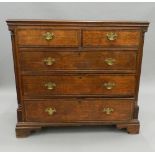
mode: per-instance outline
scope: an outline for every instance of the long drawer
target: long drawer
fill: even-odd
[[[82,100],[70,99],[60,100],[62,99],[54,99],[50,100],[35,100],[25,101],[24,103],[25,105],[26,121],[35,122],[48,122],[55,123],[53,122],[60,123],[67,122],[88,121],[127,121],[131,119],[132,119],[132,114],[134,101],[130,99],[86,99]]]
[[[85,52],[83,51],[79,52],[71,51],[53,51],[49,52],[41,51],[43,52],[38,52],[34,51],[24,52],[20,52],[20,58],[21,70],[26,71],[52,71],[57,70],[61,71],[68,70],[111,70],[122,70],[120,71],[126,70],[124,71],[131,70],[135,70],[136,66],[136,52],[134,51],[89,51]]]
[[[96,74],[91,74],[73,75],[67,74],[69,75],[59,75],[39,76],[23,76],[22,79],[24,94],[26,96],[42,96],[63,95],[98,95],[115,96],[119,95],[124,96],[133,96],[135,91],[135,76],[133,75],[126,75],[122,74],[120,75],[112,74],[114,75]]]

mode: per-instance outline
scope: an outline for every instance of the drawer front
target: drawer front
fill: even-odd
[[[63,123],[66,122],[87,121],[127,121],[131,119],[132,118],[133,100],[125,99],[86,99],[82,100],[66,99],[65,100],[59,99],[54,99],[50,100],[30,101],[25,101],[25,105],[26,121],[37,122],[54,122],[59,123],[59,122]]]
[[[88,75],[90,74],[86,75],[62,75],[56,76],[58,75],[48,76],[23,76],[23,83],[24,95],[29,96],[42,96],[63,95],[92,95],[90,96],[97,95],[104,95],[111,96],[115,95],[130,96],[134,95],[135,85],[135,76],[133,75],[106,75],[96,74]]]
[[[84,30],[83,33],[83,46],[86,47],[101,47],[99,46],[108,47],[112,47],[129,46],[138,46],[140,43],[140,31],[126,30]]]
[[[103,52],[104,51],[86,52],[62,52],[58,51],[60,52],[21,52],[20,65],[21,63],[21,69],[27,71],[25,70],[36,71],[43,71],[64,70],[135,70],[136,64],[136,52],[134,51],[128,52],[130,51],[114,51],[116,52],[111,51],[107,51]]]
[[[17,32],[18,40],[18,44],[26,46],[26,45],[31,46],[43,46],[64,47],[77,47],[79,44],[79,30],[71,30],[55,29],[39,29],[36,28],[32,29],[19,29]]]

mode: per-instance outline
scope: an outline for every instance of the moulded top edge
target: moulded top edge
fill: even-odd
[[[52,24],[57,23],[57,24],[60,23],[65,23],[63,24],[67,23],[65,24],[69,23],[67,24],[72,23],[70,24],[76,23],[74,24],[79,23],[87,23],[94,24],[92,23],[96,24],[94,23],[107,24],[130,24],[128,25],[132,24],[130,25],[134,24],[132,25],[138,24],[147,25],[150,23],[147,21],[130,21],[124,20],[120,21],[110,20],[45,20],[41,19],[43,20],[33,19],[7,19],[6,21],[9,25],[9,23],[12,24],[10,23],[15,24],[23,24],[21,23],[29,24],[33,23],[34,24],[39,24],[50,23],[48,24],[52,23],[50,24],[54,23]]]

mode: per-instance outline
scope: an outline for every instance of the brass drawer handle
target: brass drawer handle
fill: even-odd
[[[47,111],[48,115],[52,116],[55,112],[56,114],[56,109],[54,108],[47,107],[45,110],[46,113]]]
[[[49,57],[47,58],[46,58],[42,61],[46,64],[44,65],[50,66],[54,64],[55,60],[54,58]]]
[[[53,38],[54,40],[54,33],[47,32],[43,34],[44,39],[48,41],[52,40]]]
[[[113,113],[114,111],[114,109],[109,107],[105,108],[104,107],[103,111],[105,114],[110,115],[112,111]]]
[[[116,84],[113,82],[107,82],[109,83],[104,83],[104,86],[107,88],[105,89],[111,90]]]
[[[48,90],[53,90],[56,86],[56,84],[52,82],[49,82],[47,83],[43,86],[47,87]]]
[[[111,58],[106,58],[105,61],[106,64],[110,66],[111,66],[117,61],[115,59]]]
[[[118,35],[117,34],[113,32],[108,32],[110,33],[106,33],[108,34],[106,35],[108,40],[111,41],[113,41],[117,39]]]

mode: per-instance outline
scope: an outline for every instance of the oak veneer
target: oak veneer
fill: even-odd
[[[102,71],[104,68],[104,70],[113,71],[119,70],[128,71],[132,72],[136,70],[136,51],[103,51],[85,51],[81,52],[69,51],[55,51],[51,50],[50,52],[41,51],[35,52],[35,50],[30,52],[29,51],[20,53],[20,60],[21,70],[24,71],[38,71],[43,70],[41,71],[70,70],[97,70]],[[47,66],[45,61],[44,63],[44,58],[48,59],[50,57],[54,59],[54,60],[53,64],[51,66]],[[107,58],[112,58],[116,61],[113,61],[114,65],[109,66],[106,62]],[[68,62],[70,63],[65,63]]]
[[[113,99],[102,99],[98,98],[100,99],[78,99],[57,99],[45,100],[29,101],[25,101],[26,119],[26,121],[42,122],[59,123],[63,122],[86,121],[124,121],[129,120],[132,118],[133,100],[129,100],[129,99],[125,100],[121,100],[121,99],[117,100]],[[51,107],[51,106],[56,109],[56,111],[53,115],[53,117],[50,116],[43,110],[47,107]],[[103,113],[104,108],[110,107],[108,106],[111,106],[111,108],[116,109],[112,112],[113,114],[111,115],[107,115],[104,111]]]
[[[30,45],[38,46],[36,45],[45,46],[52,46],[61,47],[59,46],[67,47],[65,46],[72,47],[77,47],[79,44],[79,34],[80,34],[79,30],[65,30],[49,29],[45,29],[34,27],[36,28],[30,29],[25,28],[23,29],[19,29],[17,33],[18,39],[18,45],[22,45],[27,46],[25,45],[32,46]],[[46,34],[46,32],[52,33],[54,38],[52,42],[48,41],[44,39],[44,35],[42,34]]]
[[[117,30],[110,28],[109,29],[111,30],[87,30],[83,31],[83,46],[86,47],[101,47],[99,46],[108,47],[115,47],[122,46],[120,47],[127,46],[138,46],[140,41],[140,30],[131,30],[133,31],[125,30]],[[117,39],[111,42],[110,43],[108,39],[107,41],[106,33],[107,34],[111,32],[113,32],[117,34],[118,35]]]
[[[51,126],[98,125],[115,125],[120,129],[125,128],[130,133],[135,134],[139,133],[140,124],[138,120],[138,112],[139,108],[137,103],[141,68],[144,38],[144,34],[147,30],[149,22],[119,21],[65,21],[43,20],[7,20],[8,27],[11,32],[12,45],[18,102],[17,116],[18,120],[16,127],[16,137],[26,137],[33,131],[37,131],[44,127]]]
[[[82,75],[64,75],[38,76],[24,76],[22,77],[23,85],[22,84],[23,91],[23,95],[28,96],[36,96],[41,97],[39,96],[44,96],[61,95],[78,95],[80,96],[81,94],[89,96],[97,95],[110,96],[114,96],[119,95],[129,97],[127,96],[132,96],[134,95],[135,87],[135,76],[131,75],[116,75],[110,74],[112,75],[90,74],[86,74]],[[50,82],[55,83],[56,86],[51,90],[47,89],[45,85]],[[115,86],[111,89],[109,89],[104,85],[109,82],[114,83],[115,83]]]

